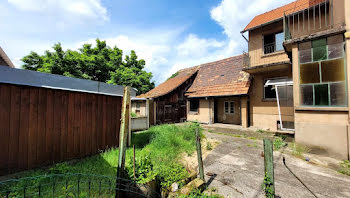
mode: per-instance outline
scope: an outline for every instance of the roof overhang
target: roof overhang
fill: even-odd
[[[288,79],[284,78],[280,78],[282,79],[275,79],[267,80],[264,86],[264,87],[271,86],[286,86],[293,85],[293,80],[289,78]]]
[[[240,33],[242,34],[248,31],[251,31],[259,28],[273,23],[278,22],[284,19],[283,18],[282,16],[281,18],[275,19],[271,21],[255,26],[247,29],[242,30]]]
[[[249,94],[230,94],[228,95],[216,95],[202,96],[187,96],[187,98],[207,98],[222,97],[231,97],[242,96],[246,96]]]
[[[291,62],[287,61],[282,61],[284,62],[280,62],[274,63],[261,65],[250,67],[243,68],[243,72],[244,71],[250,74],[254,74],[264,72],[266,72],[278,70],[283,70],[291,68]]]

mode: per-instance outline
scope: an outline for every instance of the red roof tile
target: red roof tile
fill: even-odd
[[[248,31],[266,23],[274,21],[280,19],[282,19],[284,15],[285,12],[287,16],[288,15],[309,8],[317,4],[324,2],[326,0],[298,0],[278,8],[262,14],[255,16],[248,25],[244,28],[243,32]]]
[[[166,95],[175,89],[182,84],[198,71],[198,67],[190,67],[192,68],[188,68],[180,70],[179,70],[177,75],[174,77],[167,80],[148,92],[144,94],[137,96],[139,98],[155,98]]]
[[[243,55],[240,55],[213,62],[200,65],[200,68],[196,77],[192,85],[185,94],[189,97],[198,97],[219,96],[238,95],[247,94],[249,89],[249,74],[243,71]]]

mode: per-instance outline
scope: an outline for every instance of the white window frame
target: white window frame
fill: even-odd
[[[227,114],[234,114],[235,112],[235,102],[233,101],[224,101],[224,113]],[[226,102],[228,105],[228,112],[226,112]],[[231,112],[231,102],[233,105],[233,112]]]
[[[277,96],[274,98],[266,98],[265,93],[266,84],[268,81],[275,80],[284,79],[288,79],[288,77],[284,76],[285,77],[281,77],[265,78],[263,80],[263,100],[268,101],[275,101],[277,100]]]

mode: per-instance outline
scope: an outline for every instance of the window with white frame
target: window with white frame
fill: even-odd
[[[299,44],[300,82],[300,104],[304,106],[347,106],[346,76],[344,40],[343,35],[337,35],[329,37]]]
[[[225,114],[233,114],[234,112],[234,106],[235,108],[234,103],[233,101],[225,101],[224,104],[224,110]]]

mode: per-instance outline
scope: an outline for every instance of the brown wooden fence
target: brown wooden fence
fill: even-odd
[[[17,171],[51,164],[69,159],[78,158],[95,154],[104,149],[117,146],[118,144],[122,97],[62,90],[15,85],[5,84],[0,84],[0,174],[2,175]]]

